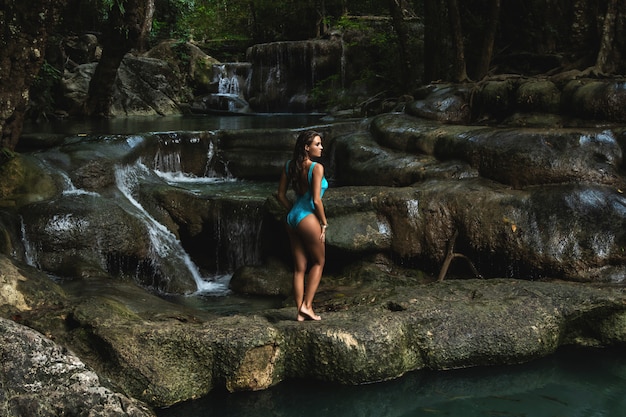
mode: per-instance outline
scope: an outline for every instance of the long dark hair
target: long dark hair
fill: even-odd
[[[317,132],[312,130],[308,130],[300,133],[297,138],[293,153],[293,156],[288,168],[288,177],[292,187],[295,192],[300,195],[305,194],[306,189],[302,190],[300,178],[302,178],[303,167],[303,163],[308,157],[305,147],[310,146],[314,138],[321,135]]]

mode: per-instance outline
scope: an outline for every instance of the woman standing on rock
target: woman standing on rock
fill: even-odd
[[[297,137],[292,159],[286,163],[285,168],[282,172],[278,190],[278,200],[289,212],[287,216],[287,229],[291,245],[294,264],[293,284],[294,290],[294,296],[297,308],[297,321],[320,320],[320,316],[314,313],[312,304],[315,294],[320,282],[325,262],[325,240],[327,224],[322,198],[325,191],[328,187],[328,183],[324,176],[324,167],[310,159],[321,157],[323,148],[320,134],[314,131],[304,131]],[[290,185],[296,193],[296,201],[292,204],[287,198],[286,193]],[[308,259],[312,264],[309,271],[305,292],[305,275]]]

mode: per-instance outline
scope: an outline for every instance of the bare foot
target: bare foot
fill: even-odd
[[[321,316],[315,314],[312,309],[308,309],[306,306],[302,305],[299,310],[298,319],[302,316],[307,319],[312,320],[318,321],[321,320]]]
[[[298,312],[297,317],[297,321],[300,322],[305,321],[306,319],[306,317],[300,312]]]

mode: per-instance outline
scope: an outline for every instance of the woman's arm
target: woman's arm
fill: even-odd
[[[321,182],[324,175],[324,168],[322,164],[319,163],[314,166],[313,171],[311,188],[311,192],[314,206],[314,211],[319,221],[322,226],[322,231],[325,232],[325,226],[327,225],[327,221],[321,195]]]
[[[288,210],[290,210],[293,204],[287,199],[286,195],[288,186],[288,182],[286,173],[283,168],[280,179],[278,191],[277,198],[281,205]]]

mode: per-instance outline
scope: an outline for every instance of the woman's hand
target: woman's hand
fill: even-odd
[[[321,230],[320,241],[325,242],[325,240],[327,224],[322,224],[321,226]]]

